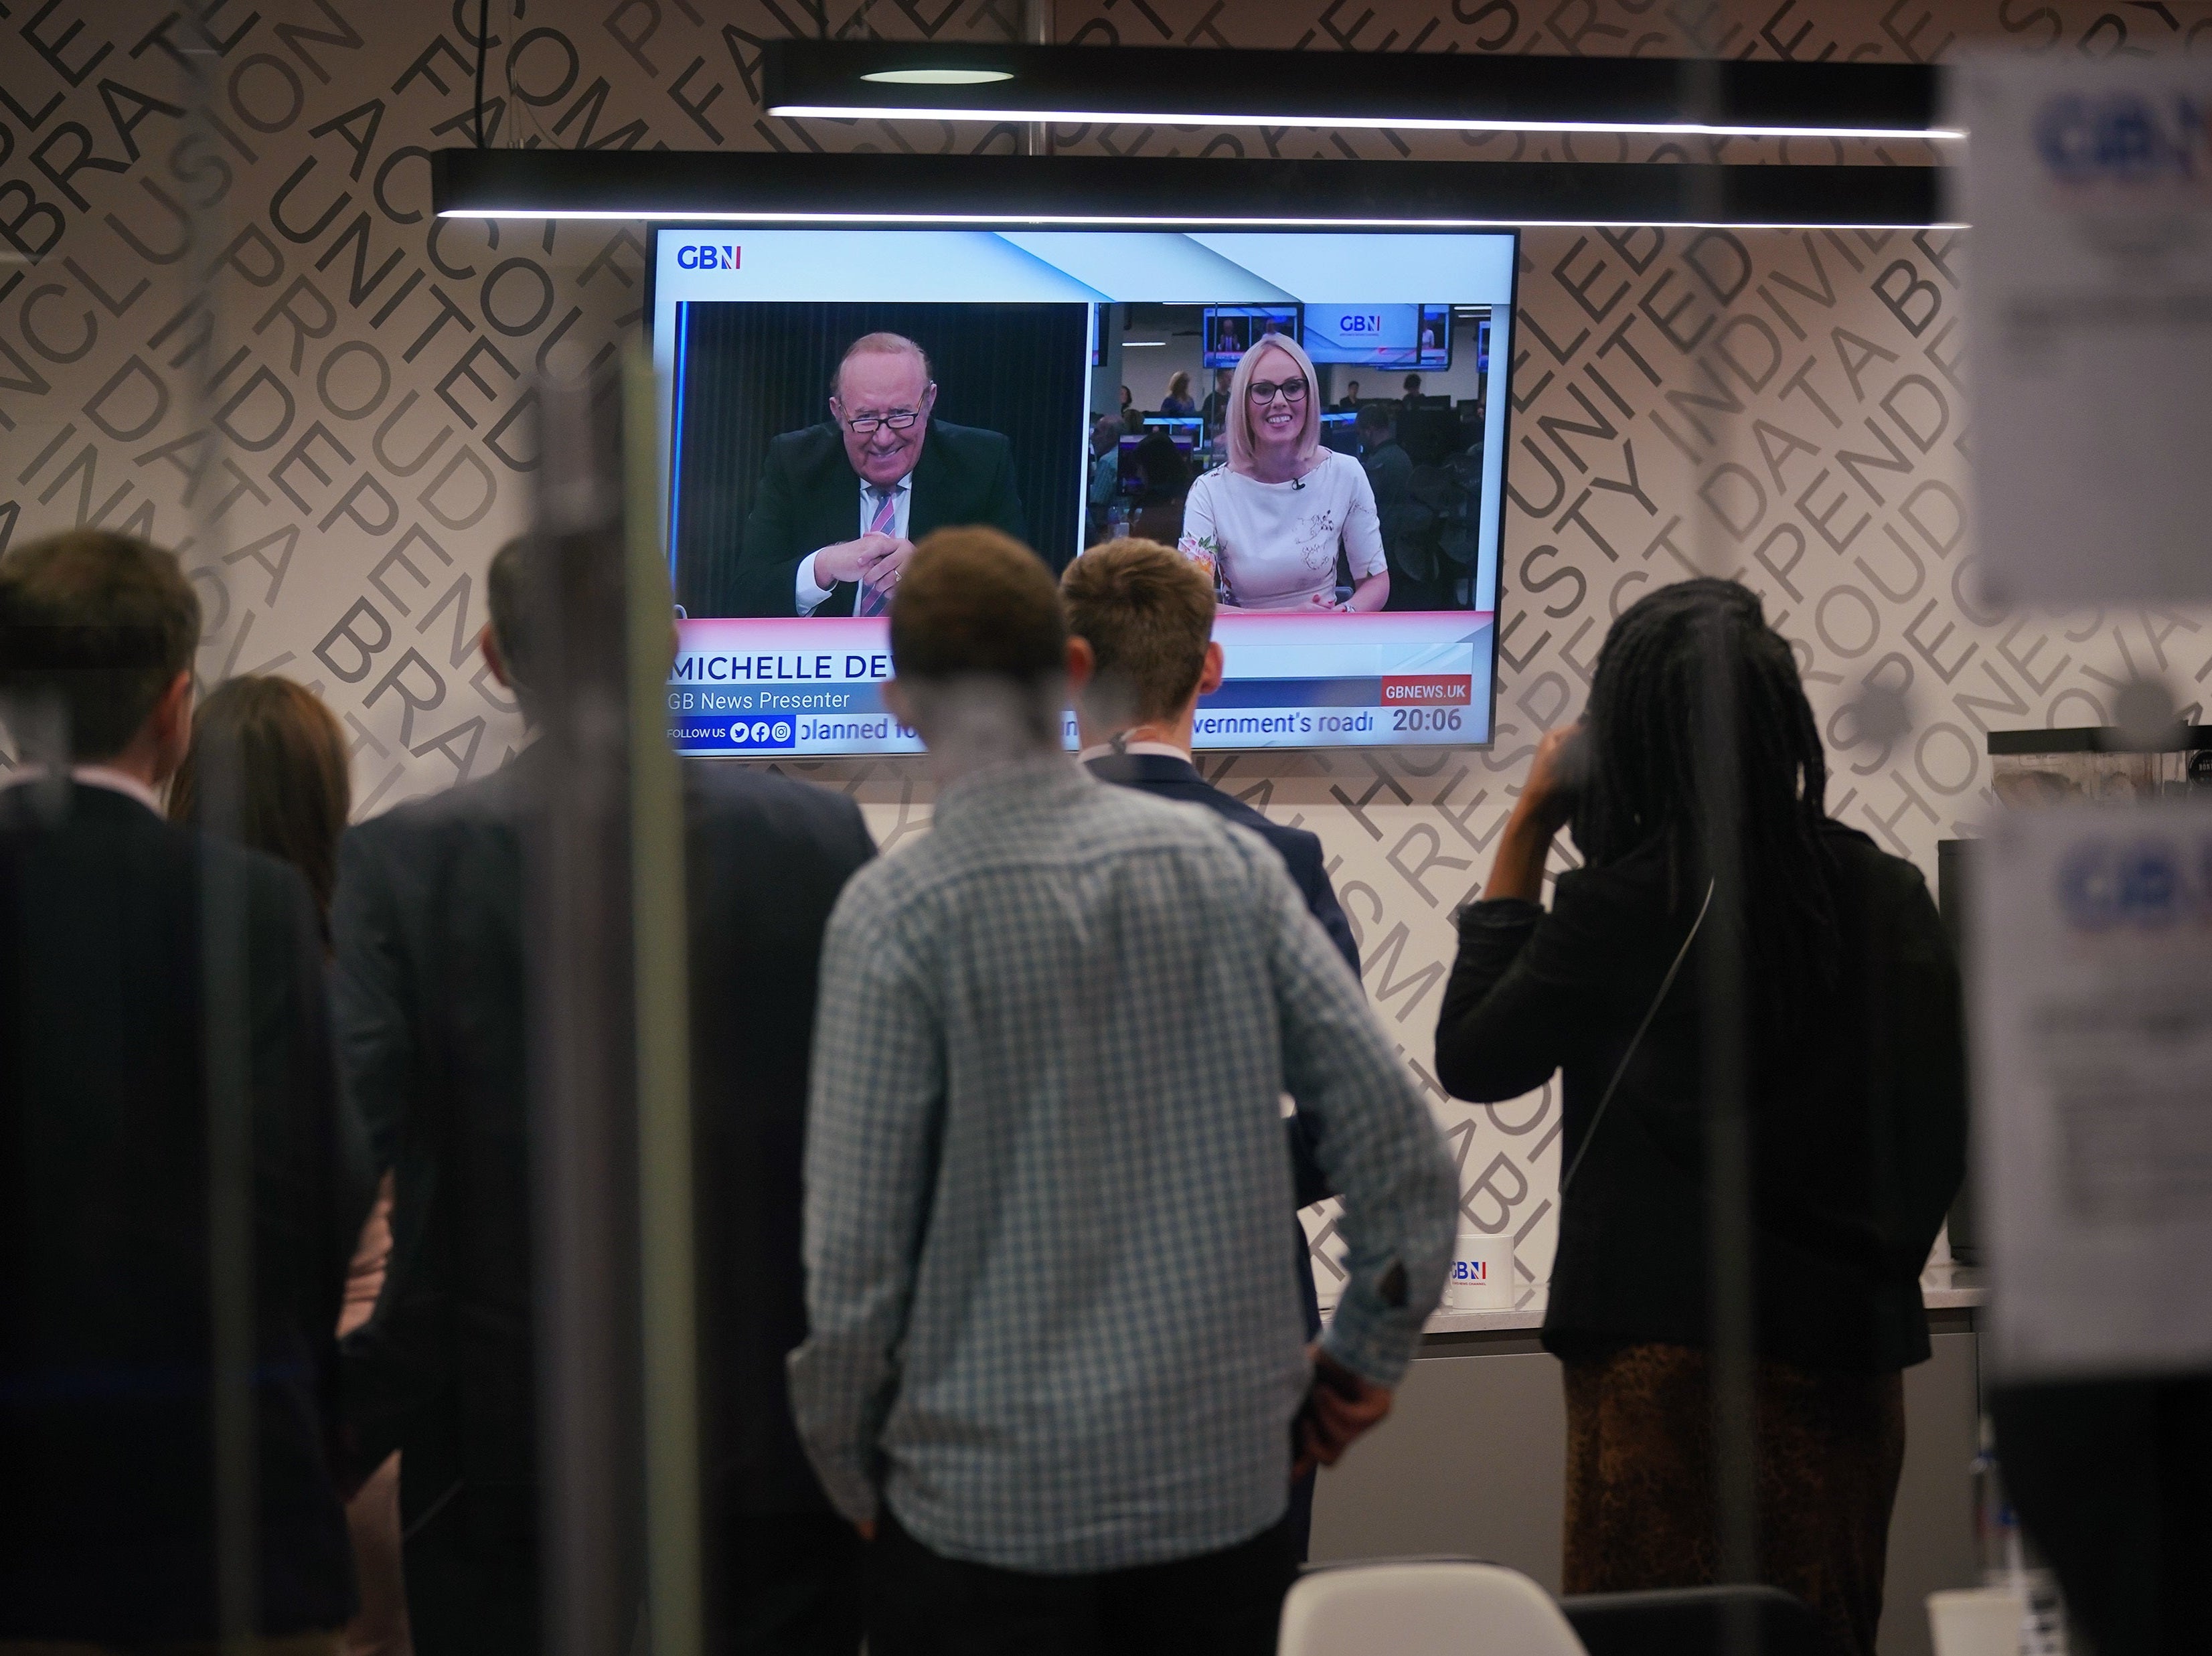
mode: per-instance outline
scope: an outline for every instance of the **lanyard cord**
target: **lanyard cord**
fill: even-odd
[[[1583,1141],[1561,1180],[1560,1193],[1563,1198],[1588,1154],[1604,1117],[1629,1065],[1674,981],[1703,924],[1713,897],[1716,882],[1709,878],[1708,888],[1692,925],[1631,1040],[1620,1060],[1596,1109]]]

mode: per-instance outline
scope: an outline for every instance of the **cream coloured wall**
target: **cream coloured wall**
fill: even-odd
[[[529,437],[532,375],[601,358],[639,321],[643,238],[636,225],[440,225],[428,217],[428,150],[469,140],[474,5],[379,8],[362,0],[237,0],[216,10],[214,55],[192,56],[171,7],[148,0],[59,0],[5,19],[0,63],[0,544],[76,522],[120,525],[181,548],[208,605],[203,672],[283,671],[314,685],[349,725],[362,814],[485,773],[518,739],[517,719],[471,654],[485,560],[522,523],[538,462]],[[2069,616],[1989,612],[1975,600],[1958,309],[1967,239],[1954,234],[1540,231],[1525,238],[1503,581],[1498,742],[1493,750],[1216,755],[1206,764],[1224,785],[1322,834],[1364,947],[1369,991],[1461,1154],[1469,1215],[1519,1236],[1531,1276],[1547,1270],[1559,1113],[1548,1095],[1482,1109],[1445,1100],[1425,1074],[1455,905],[1477,888],[1534,738],[1577,711],[1606,624],[1641,591],[1698,569],[1740,575],[1797,645],[1834,759],[1833,812],[1923,864],[1984,805],[1989,728],[2100,721],[2133,671],[2162,671],[2190,702],[2212,668],[2207,618],[2136,609]],[[1732,0],[1695,9],[1634,0],[1085,0],[1059,10],[1065,39],[1340,49],[1933,58],[1978,40],[2027,52],[2184,51],[2212,39],[2205,8],[1937,0]],[[1019,21],[1012,2],[538,0],[494,0],[488,64],[491,142],[613,148],[1008,149],[1013,130],[779,122],[757,107],[759,43],[790,30],[1006,37]],[[1545,156],[1685,154],[1655,144],[1127,129],[1056,130],[1058,147],[1099,153]],[[797,767],[861,798],[887,845],[927,826],[930,790],[916,765],[884,761]],[[1869,683],[1904,693],[1910,727],[1881,739],[1857,728],[1852,703]],[[198,253],[183,238],[195,203],[222,226]],[[1778,146],[1719,145],[1696,155],[1780,160]],[[204,258],[216,270],[215,302],[202,305],[191,272]],[[210,118],[191,118],[192,76],[204,76]]]

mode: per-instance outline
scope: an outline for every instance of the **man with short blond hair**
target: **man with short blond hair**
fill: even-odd
[[[1396,1053],[1267,846],[1221,818],[1098,784],[1065,753],[1062,709],[1091,674],[1091,646],[1070,634],[1052,576],[1028,548],[986,529],[933,535],[913,558],[890,610],[891,709],[921,733],[940,787],[933,829],[856,874],[836,906],[825,945],[806,1147],[805,1252],[810,1334],[791,1361],[799,1430],[833,1503],[874,1540],[873,1656],[1105,1649],[1267,1653],[1295,1565],[1285,1511],[1294,1459],[1329,1461],[1383,1415],[1449,1267],[1458,1199],[1451,1159]],[[1287,1090],[1315,1121],[1318,1160],[1344,1198],[1348,1274],[1335,1323],[1310,1354],[1281,1225],[1293,1192],[1279,1107]]]
[[[919,538],[941,525],[988,524],[1018,539],[1028,531],[1014,476],[1012,447],[1004,434],[935,419],[939,390],[926,349],[906,336],[878,331],[850,343],[835,373],[827,422],[773,439],[758,483],[728,592],[712,597],[708,614],[757,616],[871,616],[883,613]]]
[[[1065,571],[1061,582],[1071,630],[1091,646],[1093,676],[1076,698],[1083,762],[1099,779],[1206,809],[1261,835],[1279,855],[1310,912],[1357,978],[1361,962],[1349,923],[1332,887],[1321,841],[1311,831],[1273,821],[1202,777],[1194,762],[1192,747],[1198,703],[1223,682],[1224,652],[1212,638],[1216,607],[1212,583],[1200,566],[1159,543],[1130,537],[1095,547]],[[1295,1113],[1288,1119],[1297,1204],[1304,1208],[1331,1194],[1312,1149],[1309,1122]],[[1320,1331],[1319,1304],[1302,1227],[1296,1225],[1292,1256],[1309,1335]],[[1297,1552],[1303,1562],[1310,1537],[1313,1481],[1309,1475],[1293,1489],[1291,1518]]]
[[[1200,804],[1259,833],[1281,855],[1310,909],[1354,974],[1360,970],[1357,943],[1329,879],[1320,840],[1309,831],[1274,822],[1204,780],[1193,761],[1194,735],[1199,702],[1221,687],[1224,654],[1212,635],[1216,608],[1212,585],[1200,567],[1161,543],[1130,537],[1095,547],[1068,567],[1061,580],[1072,632],[1089,644],[1094,663],[1091,678],[1075,699],[1085,762],[1103,779]]]

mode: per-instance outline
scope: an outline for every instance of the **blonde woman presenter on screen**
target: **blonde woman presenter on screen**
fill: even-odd
[[[1312,362],[1297,342],[1279,334],[1245,352],[1236,370],[1229,393],[1229,464],[1200,477],[1187,495],[1179,549],[1185,556],[1216,567],[1230,596],[1224,608],[1244,611],[1335,613],[1381,610],[1389,597],[1389,581],[1373,492],[1358,460],[1321,447],[1318,390]],[[1348,597],[1339,600],[1336,573],[1340,546],[1354,582]]]

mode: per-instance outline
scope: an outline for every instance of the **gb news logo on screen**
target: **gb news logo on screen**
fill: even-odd
[[[676,249],[675,262],[678,268],[687,270],[718,270],[734,271],[741,269],[741,246],[736,243],[682,243]]]

